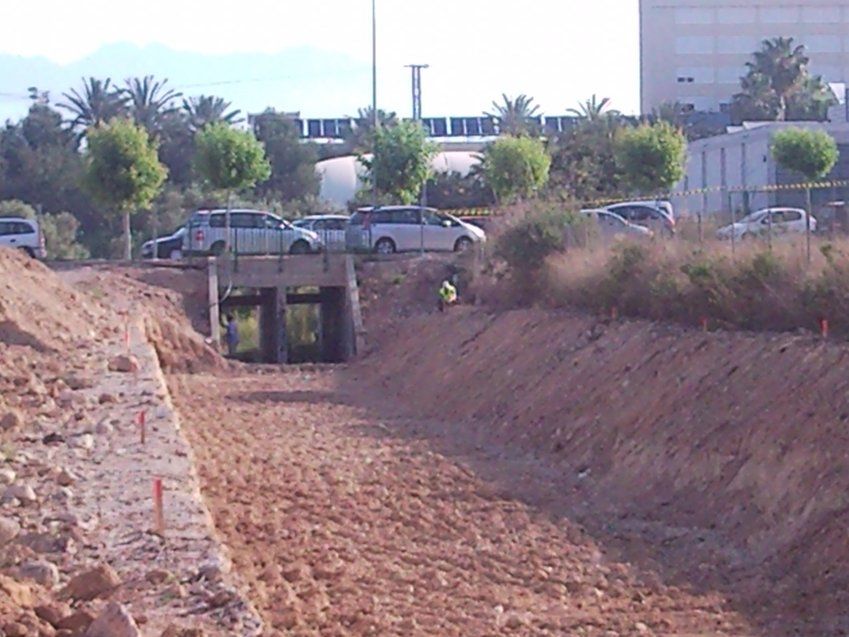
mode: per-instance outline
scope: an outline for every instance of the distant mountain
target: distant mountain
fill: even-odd
[[[288,49],[275,54],[243,53],[212,55],[173,50],[161,45],[138,46],[123,43],[105,46],[90,56],[67,65],[61,65],[40,57],[22,57],[0,53],[0,121],[22,117],[28,107],[27,88],[33,86],[50,91],[51,103],[62,102],[61,93],[82,86],[81,77],[109,78],[121,85],[125,78],[149,74],[169,79],[169,85],[187,95],[214,94],[225,98],[244,112],[256,112],[270,106],[283,111],[299,110],[309,117],[324,117],[356,114],[356,109],[367,105],[371,100],[370,65],[342,54],[306,47]]]

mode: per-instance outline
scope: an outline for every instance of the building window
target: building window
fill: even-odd
[[[717,38],[717,53],[724,54],[750,54],[759,49],[760,43],[757,37],[747,36],[721,36]]]
[[[800,39],[800,43],[804,44],[809,53],[841,53],[841,40],[840,36],[822,35],[816,36],[808,36]]]
[[[768,24],[796,24],[799,20],[799,9],[795,7],[791,8],[768,8],[762,7],[760,11],[761,22]]]
[[[687,8],[677,8],[675,11],[675,22],[678,24],[714,24],[714,11],[711,9]]]
[[[696,80],[692,77],[688,77],[680,76],[676,79],[678,83],[694,83],[695,81]]]
[[[841,9],[838,7],[802,7],[802,22],[810,24],[833,24],[842,22]]]
[[[715,41],[713,37],[707,36],[695,36],[691,37],[676,37],[675,44],[676,53],[681,54],[712,54],[714,51]]]
[[[718,22],[721,24],[738,24],[755,23],[757,20],[757,11],[753,8],[720,8],[717,12]]]

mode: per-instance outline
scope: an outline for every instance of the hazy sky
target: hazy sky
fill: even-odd
[[[486,0],[377,0],[380,105],[407,115],[410,109],[408,63],[429,63],[432,67],[424,72],[424,114],[474,114],[487,107],[501,92],[531,94],[547,113],[559,113],[593,93],[613,98],[613,106],[629,113],[638,110],[638,0],[537,0],[503,3]],[[302,45],[342,53],[363,63],[371,59],[370,0],[237,0],[221,1],[149,0],[138,2],[43,0],[37,2],[4,0],[0,25],[0,52],[24,56],[43,56],[63,64],[76,62],[108,43],[162,44],[175,49],[208,53],[243,52],[275,52]],[[327,72],[326,99],[346,104],[363,104],[371,93],[366,72],[361,95],[334,95],[332,70]],[[19,91],[19,87],[6,87],[0,67],[0,93]],[[247,68],[244,77],[253,77]]]

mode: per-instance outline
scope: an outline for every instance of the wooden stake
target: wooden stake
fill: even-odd
[[[159,535],[164,537],[165,531],[165,527],[163,501],[163,486],[161,478],[155,478],[153,485],[154,513],[154,531]]]

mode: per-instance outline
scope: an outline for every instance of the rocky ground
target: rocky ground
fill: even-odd
[[[112,275],[76,272],[71,287],[41,265],[14,254],[0,250],[0,636],[120,637],[258,634],[260,621],[242,596],[212,528],[193,473],[191,451],[179,431],[151,339],[164,334],[179,335],[173,324],[151,331],[155,316],[145,311],[123,313],[146,302],[153,305],[161,292],[127,284]],[[165,505],[164,528],[158,528],[153,506],[153,482],[162,479]],[[141,441],[140,414],[144,413],[145,441]]]
[[[557,474],[547,473],[536,457],[496,446],[488,447],[441,424],[403,416],[394,406],[340,378],[339,373],[320,368],[265,374],[172,376],[170,386],[198,460],[202,486],[218,529],[231,548],[235,567],[248,583],[250,596],[266,621],[266,635],[431,635],[467,637],[489,635],[751,635],[756,631],[716,593],[695,593],[665,583],[658,575],[617,559],[567,516],[552,516],[542,504],[559,499]],[[485,469],[499,474],[503,479],[493,484]]]

